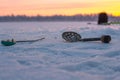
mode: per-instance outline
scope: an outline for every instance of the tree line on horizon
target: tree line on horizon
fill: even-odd
[[[82,14],[71,16],[56,15],[52,16],[41,16],[39,15],[33,16],[19,15],[15,15],[11,14],[13,15],[0,16],[0,22],[13,22],[17,21],[15,22],[20,21],[97,21],[98,19],[98,15],[94,14],[88,15],[82,15]],[[110,21],[117,21],[115,22],[120,21],[120,16],[116,17],[111,15],[108,15]]]

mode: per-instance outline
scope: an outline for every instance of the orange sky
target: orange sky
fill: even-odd
[[[108,13],[117,16],[119,15],[120,17],[120,9],[119,11],[120,5],[120,0],[0,0],[0,15],[8,15],[12,14],[17,15],[31,15],[29,16],[37,15],[37,14],[45,16],[56,15],[67,15],[84,14],[92,14],[96,13],[103,12],[103,11]]]

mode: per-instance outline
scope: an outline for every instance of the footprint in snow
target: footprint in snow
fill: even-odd
[[[27,66],[31,65],[32,64],[27,61],[23,60],[17,60],[18,63],[22,65]]]

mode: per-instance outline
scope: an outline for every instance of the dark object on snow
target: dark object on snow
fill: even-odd
[[[103,35],[100,39],[103,43],[109,43],[111,40],[111,36],[107,35]]]
[[[86,38],[79,40],[82,41],[100,41],[104,43],[109,43],[111,40],[111,36],[107,35],[104,35],[99,38]]]
[[[107,24],[108,22],[108,17],[106,13],[104,12],[103,12],[99,14],[98,19],[98,24]]]
[[[103,35],[102,37],[98,38],[87,38],[81,39],[81,37],[78,33],[70,31],[66,32],[65,31],[62,35],[62,38],[69,42],[73,42],[84,41],[82,42],[89,41],[100,41],[104,43],[109,43],[111,40],[111,36],[107,35]]]
[[[81,37],[78,33],[70,31],[69,32],[65,32],[62,34],[62,38],[69,42],[76,42],[81,40]]]

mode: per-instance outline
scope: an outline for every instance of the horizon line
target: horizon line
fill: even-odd
[[[21,14],[12,14],[14,13],[5,15],[0,15],[1,16],[26,16],[30,17],[39,16],[47,17],[48,16],[84,16],[91,15],[96,16],[94,15],[99,15],[99,13],[102,13],[100,12],[98,13],[94,13],[82,14],[83,13],[71,15],[59,14],[47,15],[43,15],[39,14],[33,15]],[[115,15],[104,12],[105,13],[109,16],[118,17],[120,17],[120,15],[117,16]]]

